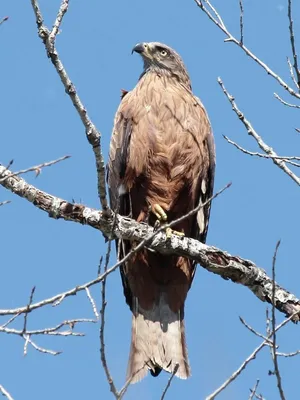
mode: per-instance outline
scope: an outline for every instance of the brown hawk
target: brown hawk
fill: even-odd
[[[213,136],[209,120],[201,101],[193,95],[189,76],[181,58],[174,50],[163,44],[154,42],[137,44],[133,50],[142,56],[144,63],[144,69],[135,88],[128,93],[124,91],[122,100],[115,117],[113,132],[111,140],[108,168],[108,181],[112,208],[124,216],[128,216],[139,222],[145,222],[153,226],[160,222],[172,221],[186,214],[212,196],[215,166],[215,152]],[[191,375],[185,340],[184,319],[184,303],[195,273],[196,262],[183,257],[162,255],[150,249],[143,248],[120,267],[125,298],[133,314],[132,321],[132,338],[127,377],[132,379],[132,383],[142,379],[149,369],[153,376],[157,376],[162,369],[172,373],[178,363],[176,376],[184,379]],[[210,211],[210,205],[206,204],[199,212],[177,224],[174,228],[185,235],[205,242],[206,238]],[[130,241],[117,241],[118,259],[123,258],[137,244]]]

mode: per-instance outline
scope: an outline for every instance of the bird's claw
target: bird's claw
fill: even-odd
[[[154,225],[154,230],[157,230],[159,226],[162,222],[167,222],[167,215],[163,209],[159,204],[155,204],[151,207],[151,211],[156,215],[157,219],[157,220]],[[169,239],[172,235],[172,234],[183,237],[185,233],[174,230],[169,227],[168,226],[165,230],[167,238]]]
[[[169,239],[172,235],[173,234],[177,236],[178,236],[182,237],[186,235],[182,232],[174,230],[169,227],[167,227],[166,230],[166,237]]]

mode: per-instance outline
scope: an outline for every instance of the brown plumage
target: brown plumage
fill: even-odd
[[[122,215],[128,216],[140,222],[146,222],[153,226],[158,219],[152,211],[157,203],[165,210],[169,222],[187,213],[211,197],[213,189],[215,162],[215,153],[213,137],[208,117],[200,100],[192,94],[189,76],[181,59],[176,52],[167,46],[159,43],[143,43],[135,46],[134,51],[141,54],[144,61],[144,70],[135,88],[124,96],[116,114],[110,149],[108,168],[108,180],[110,192],[111,206]],[[178,363],[177,377],[186,378],[190,375],[190,369],[185,341],[184,322],[184,303],[195,273],[195,262],[179,256],[165,256],[148,249],[144,249],[131,257],[121,268],[121,274],[126,300],[133,314],[132,327],[132,339],[127,376],[135,382],[143,378],[149,369],[155,377],[162,369],[171,373]],[[177,224],[174,228],[188,236],[205,242],[211,205],[207,205],[195,215]],[[119,259],[123,258],[136,244],[130,241],[118,241],[117,246]]]

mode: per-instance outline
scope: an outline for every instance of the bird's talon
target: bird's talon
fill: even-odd
[[[173,234],[177,236],[183,237],[184,235],[184,233],[182,232],[177,231],[172,229],[169,227],[167,228],[166,229],[166,237],[169,239],[172,235]]]
[[[167,216],[165,212],[162,207],[158,204],[154,204],[152,207],[152,212],[155,214],[159,221],[167,221]]]

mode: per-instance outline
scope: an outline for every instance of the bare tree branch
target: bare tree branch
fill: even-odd
[[[96,318],[96,320],[98,320],[100,316],[99,315],[95,301],[92,296],[88,287],[86,287],[85,290],[88,298],[92,306],[93,312]]]
[[[293,104],[289,103],[284,100],[276,93],[274,93],[275,98],[277,99],[283,104],[289,107],[293,108],[300,109],[300,106],[298,105]]]
[[[300,178],[296,175],[288,168],[283,160],[278,159],[278,155],[276,153],[271,147],[267,145],[254,129],[249,121],[245,118],[244,114],[240,111],[237,105],[234,100],[234,97],[228,93],[221,79],[222,78],[218,78],[218,82],[227,98],[231,104],[233,110],[236,114],[247,130],[248,134],[253,137],[256,141],[258,145],[264,152],[272,157],[272,161],[289,176],[300,186]]]
[[[33,348],[39,352],[46,354],[49,354],[54,356],[58,355],[62,353],[61,351],[56,351],[39,346],[30,338],[30,335],[24,334],[23,337],[25,341],[24,350],[24,357],[27,353],[27,350],[28,344],[31,344]]]
[[[278,357],[286,357],[286,358],[298,356],[300,354],[300,350],[295,350],[297,351],[293,351],[290,353],[282,353],[277,351],[276,353]]]
[[[22,337],[25,333],[29,336],[41,335],[52,336],[77,336],[81,337],[86,335],[83,334],[85,333],[75,332],[73,330],[76,324],[81,323],[95,323],[98,321],[91,319],[73,319],[64,321],[57,325],[53,327],[35,330],[26,330],[24,333],[24,330],[19,330],[12,328],[7,327],[8,323],[4,324],[0,326],[0,333],[3,332],[3,333],[16,335]],[[61,327],[69,326],[69,330],[60,331]]]
[[[276,332],[286,325],[287,323],[293,319],[293,315],[290,316],[290,317],[286,319],[278,325],[275,327],[274,332],[271,332],[268,336],[267,339],[260,344],[241,365],[217,390],[208,396],[205,400],[214,400],[218,394],[219,394],[232,382],[236,379],[247,366],[251,361],[255,359],[257,354],[266,346],[268,346],[269,341],[270,339],[273,335],[273,333]]]
[[[283,160],[284,162],[300,168],[300,164],[292,161],[290,160],[300,160],[300,157],[296,156],[273,156],[268,154],[264,154],[256,152],[252,152],[243,148],[235,142],[230,139],[225,135],[223,135],[223,136],[227,142],[231,144],[239,150],[246,154],[247,154],[251,156],[256,156],[261,158]]]
[[[60,26],[62,22],[64,16],[68,9],[68,6],[69,0],[62,0],[62,2],[58,12],[57,15],[56,19],[53,25],[52,31],[50,32],[49,39],[49,43],[51,44],[52,50],[53,52],[54,48],[55,42],[56,37],[59,32]]]
[[[240,12],[240,42],[242,46],[243,44],[243,35],[244,37],[243,31],[244,25],[243,21],[243,17],[244,13],[243,4],[242,0],[239,0]]]
[[[289,26],[290,36],[290,40],[292,51],[294,63],[293,68],[294,66],[294,69],[297,79],[296,85],[299,90],[300,88],[300,72],[298,66],[298,61],[297,56],[295,43],[295,39],[293,27],[292,12],[292,0],[288,0],[288,12]]]
[[[252,327],[241,317],[239,317],[239,318],[241,322],[249,331],[253,333],[257,336],[263,339],[268,342],[269,345],[273,345],[273,341],[270,339],[269,339],[260,333],[258,332]]]
[[[171,375],[163,392],[161,398],[161,400],[164,400],[165,397],[169,388],[171,385],[172,381],[178,370],[179,366],[178,362],[175,366],[175,367]]]
[[[5,201],[0,202],[0,207],[6,204],[8,204],[12,202],[7,200]]]
[[[101,289],[102,304],[100,312],[100,352],[102,365],[109,385],[110,386],[110,390],[117,400],[119,399],[119,394],[109,369],[107,362],[106,354],[105,349],[105,341],[104,337],[105,327],[105,311],[107,303],[106,300],[106,276],[102,281],[102,291]],[[111,240],[109,240],[107,248],[105,263],[104,268],[104,273],[106,273],[108,269],[109,262],[111,250]],[[113,231],[115,223],[112,226],[112,231]]]
[[[7,16],[3,18],[0,20],[0,25],[1,25],[9,19],[9,17]]]
[[[164,232],[155,232],[152,227],[128,218],[117,215],[114,236],[109,238],[120,238],[139,242],[144,246],[147,242],[147,247],[164,254],[180,255],[195,260],[205,269],[249,288],[260,300],[272,303],[272,279],[268,277],[265,271],[258,267],[251,261],[230,254],[215,247],[204,244],[194,239],[172,235],[169,239]],[[106,218],[101,211],[90,208],[80,204],[73,204],[42,191],[29,184],[23,179],[19,177],[9,177],[2,185],[16,194],[26,199],[38,208],[46,212],[53,218],[62,218],[66,220],[88,225],[103,232],[107,237],[111,237],[113,218]],[[29,311],[49,304],[55,304],[74,294],[100,282],[124,262],[125,258],[113,266],[100,276],[93,280],[65,292],[31,305]],[[288,315],[300,310],[300,300],[285,289],[276,284],[275,292],[276,300],[276,309]],[[26,312],[27,306],[10,310],[0,310],[0,315],[10,315]],[[0,166],[0,178],[11,173],[6,168]],[[137,251],[141,248],[137,247],[133,250]],[[130,257],[133,253],[129,253],[126,257]],[[296,316],[295,321],[300,320]]]
[[[0,393],[9,400],[14,400],[13,398],[7,390],[1,385],[0,386]]]
[[[255,385],[254,385],[253,389],[250,389],[250,395],[249,400],[252,400],[254,397],[256,393],[257,387],[258,389],[259,381],[260,380],[257,380]]]
[[[24,324],[22,334],[26,333],[27,329],[27,321],[28,313],[30,309],[31,304],[32,304],[34,292],[35,292],[35,286],[34,286],[31,291],[28,306],[27,304],[27,309],[24,316]]]
[[[30,172],[34,171],[36,174],[37,177],[41,172],[41,169],[47,167],[51,166],[55,164],[65,160],[71,157],[67,155],[52,161],[43,163],[26,169],[20,170],[16,172],[12,173],[8,176],[16,176]],[[0,180],[0,184],[1,184],[7,179],[8,175],[7,176],[1,179]],[[10,164],[12,163],[11,161]]]
[[[294,70],[290,60],[288,56],[287,59],[287,61],[288,65],[291,78],[294,83],[297,88],[298,86],[298,84],[296,79],[295,76]]]
[[[46,52],[57,72],[64,86],[66,92],[69,96],[74,106],[77,111],[86,130],[86,136],[92,147],[95,156],[98,181],[98,192],[104,215],[105,216],[110,216],[110,211],[106,197],[105,174],[105,165],[101,147],[101,135],[89,117],[87,111],[78,95],[75,87],[69,77],[59,56],[55,46],[55,38],[62,21],[63,17],[67,11],[68,7],[68,0],[63,0],[51,33],[48,28],[44,24],[42,14],[37,0],[30,0],[35,14],[39,37],[41,38],[45,46]]]
[[[293,90],[279,75],[272,71],[270,67],[262,61],[243,44],[230,33],[219,14],[216,10],[212,5],[210,1],[206,0],[194,0],[197,5],[209,18],[218,28],[224,32],[227,37],[224,42],[231,42],[235,44],[239,47],[251,58],[266,71],[268,75],[272,76],[281,86],[293,96],[300,99],[300,94]],[[203,5],[205,4],[209,7],[207,8]],[[216,17],[211,13],[212,10]]]
[[[276,246],[273,258],[272,267],[272,279],[273,283],[272,292],[272,329],[273,345],[271,350],[274,366],[274,371],[277,381],[277,385],[279,392],[281,400],[285,400],[285,396],[282,385],[282,381],[279,369],[277,354],[276,347],[276,331],[275,327],[276,325],[275,308],[274,304],[275,300],[275,277],[276,279],[275,271],[276,261],[278,249],[280,245],[280,240],[279,240],[276,245]]]

